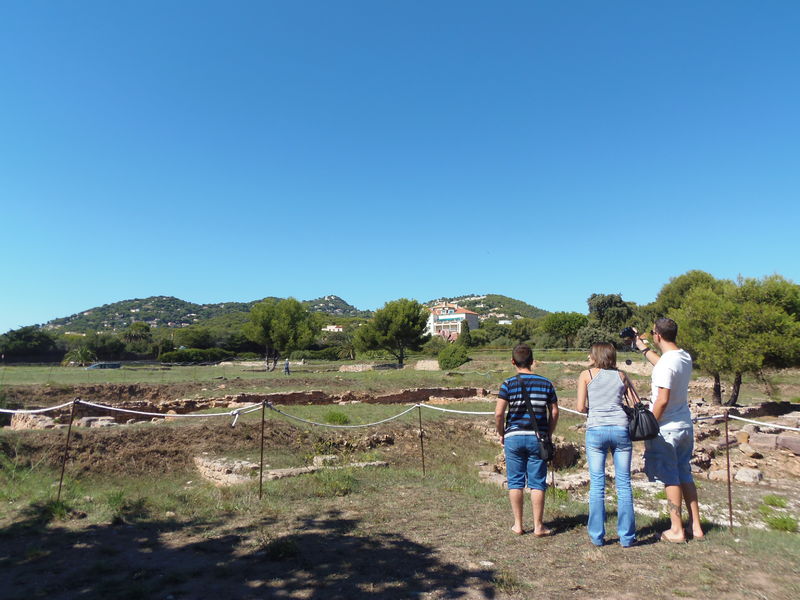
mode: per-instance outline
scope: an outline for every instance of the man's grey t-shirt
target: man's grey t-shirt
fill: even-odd
[[[660,429],[678,429],[692,426],[691,414],[688,404],[688,387],[692,373],[692,359],[688,352],[682,349],[665,352],[653,368],[652,376],[651,409],[658,396],[658,388],[665,388],[670,390],[669,402],[659,421]]]

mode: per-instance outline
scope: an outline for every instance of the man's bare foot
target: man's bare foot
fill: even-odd
[[[660,539],[666,542],[678,544],[687,542],[685,536],[681,534],[674,534],[671,530],[667,530],[662,533]]]
[[[537,530],[534,530],[534,535],[537,537],[546,537],[551,535],[552,534],[552,530],[543,527]]]
[[[520,528],[515,527],[517,526],[512,526],[511,531],[516,534],[519,535],[524,535],[525,533],[524,529]]]

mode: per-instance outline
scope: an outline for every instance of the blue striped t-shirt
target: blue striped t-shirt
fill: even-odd
[[[505,434],[516,431],[534,431],[518,380],[516,376],[503,381],[498,396],[509,403],[506,423]],[[548,405],[557,403],[557,397],[555,389],[551,381],[544,377],[534,374],[520,374],[526,389],[541,433],[547,430]]]

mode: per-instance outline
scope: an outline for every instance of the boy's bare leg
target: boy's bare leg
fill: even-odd
[[[693,538],[698,539],[704,539],[704,533],[700,521],[699,506],[696,486],[693,481],[689,483],[682,483],[680,486],[687,509],[688,515],[688,525],[687,530],[691,530]]]
[[[524,533],[523,524],[523,505],[524,495],[522,489],[512,489],[508,491],[514,519],[514,524],[512,528],[513,532],[520,535]]]
[[[543,518],[545,499],[545,491],[543,490],[531,489],[531,498],[533,510],[534,528],[534,535],[541,536],[551,533],[549,529],[545,528],[543,522]]]

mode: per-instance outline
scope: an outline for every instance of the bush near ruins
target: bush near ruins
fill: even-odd
[[[450,344],[439,353],[438,360],[440,368],[444,370],[454,369],[465,363],[469,360],[466,349],[463,345],[457,344]]]
[[[292,360],[298,360],[311,359],[333,361],[340,359],[340,349],[337,347],[328,347],[317,350],[298,350],[293,352],[288,356]]]
[[[168,363],[179,363],[210,362],[223,360],[234,357],[234,353],[218,348],[201,349],[191,348],[163,353],[160,358],[161,362]]]

